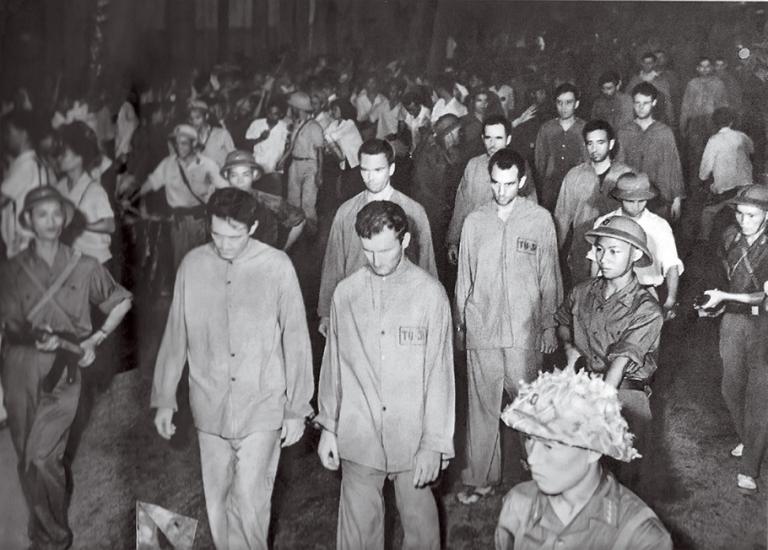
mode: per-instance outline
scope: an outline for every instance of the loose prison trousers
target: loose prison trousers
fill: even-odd
[[[312,224],[317,224],[316,204],[318,191],[316,180],[317,170],[317,163],[316,159],[304,160],[293,159],[288,170],[287,197],[288,203],[303,210],[308,221]]]
[[[190,215],[174,216],[171,227],[171,244],[172,242],[174,276],[176,271],[185,255],[192,249],[205,243],[207,239],[206,223],[205,218],[197,217]]]
[[[758,478],[768,442],[768,363],[765,352],[765,340],[768,335],[768,318],[745,314],[724,313],[720,330],[720,353],[723,365],[722,394],[733,421],[737,433],[744,446],[739,473]]]
[[[512,348],[499,348],[495,349],[471,349],[467,351],[468,379],[467,383],[468,399],[468,413],[466,433],[466,464],[462,474],[462,481],[466,486],[481,487],[499,484],[502,476],[501,449],[501,441],[499,425],[503,394],[504,390],[512,400],[516,397],[520,381],[529,382],[535,378],[542,365],[542,354],[537,351]]]
[[[440,550],[439,518],[435,498],[429,487],[418,489],[413,486],[413,471],[390,473],[342,459],[342,475],[337,534],[337,550],[382,550],[384,546],[384,507],[383,486],[387,477],[393,481],[397,507],[404,533],[402,550]]]
[[[241,439],[227,439],[198,430],[203,484],[207,512],[211,533],[215,547],[221,550],[266,550],[271,512],[271,499],[280,453],[280,430],[255,432]]]
[[[56,550],[67,548],[73,539],[68,522],[68,510],[70,495],[66,488],[70,474],[64,463],[64,454],[71,426],[77,409],[81,385],[79,371],[73,384],[66,382],[66,369],[50,394],[41,389],[42,382],[53,364],[54,354],[44,353],[25,346],[10,346],[4,355],[3,375],[2,381],[6,389],[6,403],[8,411],[8,423],[18,459],[18,472],[29,513],[28,534],[34,549]]]

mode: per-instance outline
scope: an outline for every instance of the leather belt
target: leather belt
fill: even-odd
[[[291,159],[297,161],[315,161],[316,159],[317,158],[304,157],[300,157],[292,156]]]
[[[760,306],[756,305],[743,304],[739,303],[727,303],[725,309],[726,313],[746,315],[755,316],[761,316],[763,310]]]

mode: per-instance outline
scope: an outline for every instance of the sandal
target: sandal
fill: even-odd
[[[469,505],[474,504],[486,497],[492,495],[494,490],[492,486],[488,486],[486,487],[471,487],[457,493],[457,500],[464,505]]]

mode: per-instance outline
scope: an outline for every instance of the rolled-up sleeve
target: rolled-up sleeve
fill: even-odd
[[[619,357],[627,357],[631,362],[625,370],[625,376],[631,376],[639,370],[644,364],[646,355],[658,347],[663,320],[659,306],[649,299],[639,303],[637,308],[632,314],[632,321],[609,348],[606,358],[609,363]]]
[[[98,263],[92,272],[89,284],[89,300],[91,304],[98,307],[104,314],[108,314],[117,304],[127,299],[132,299],[132,293],[117,283],[109,272]]]

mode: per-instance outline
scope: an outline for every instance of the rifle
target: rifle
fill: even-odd
[[[80,342],[74,334],[63,331],[53,331],[47,328],[33,327],[27,325],[20,330],[8,333],[9,340],[13,343],[19,345],[34,346],[36,342],[45,342],[54,336],[58,337],[60,343],[59,348],[55,351],[56,355],[53,366],[42,382],[42,389],[48,393],[52,392],[65,369],[67,371],[66,380],[69,385],[75,382],[78,367],[78,363],[84,352],[80,346]]]

